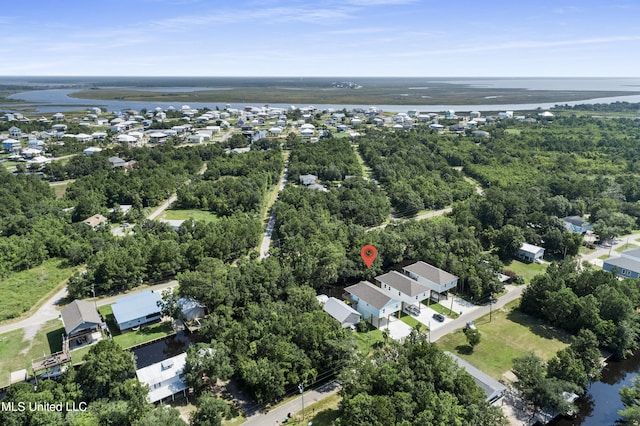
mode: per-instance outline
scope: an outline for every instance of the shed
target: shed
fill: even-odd
[[[177,302],[181,309],[182,318],[187,321],[191,321],[195,319],[202,318],[205,316],[205,307],[196,300],[190,297],[181,297]]]
[[[354,326],[359,322],[361,316],[359,312],[352,308],[342,301],[331,296],[324,304],[323,309],[326,312],[339,322],[343,328]]]
[[[162,299],[161,294],[150,290],[148,291],[140,292],[118,298],[112,306],[113,313],[116,324],[121,331],[160,320],[162,315],[161,310],[157,303]]]

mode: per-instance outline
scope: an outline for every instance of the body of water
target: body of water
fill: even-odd
[[[74,110],[96,106],[111,111],[150,109],[158,107],[164,109],[170,106],[179,107],[178,103],[138,101],[75,99],[68,95],[88,87],[107,87],[137,90],[175,92],[179,91],[192,92],[202,90],[226,90],[243,84],[243,79],[211,79],[208,85],[206,79],[173,78],[168,81],[171,85],[152,85],[157,81],[147,78],[131,79],[124,84],[119,78],[112,78],[113,82],[106,78],[104,84],[93,84],[86,78],[79,78],[74,85],[72,78],[67,78],[62,81],[67,87],[59,88],[62,83],[53,78],[49,84],[58,88],[22,92],[9,96],[14,100],[22,100],[28,103],[39,103],[43,105],[29,105],[42,113],[49,113]],[[439,83],[464,84],[477,87],[518,88],[529,90],[581,90],[640,91],[640,78],[478,78],[456,79],[412,78],[407,80],[406,90],[417,87],[427,87],[429,83]],[[417,110],[423,112],[438,112],[450,109],[458,111],[490,111],[547,109],[559,104],[610,103],[619,101],[640,102],[640,95],[630,95],[613,97],[542,103],[469,105],[452,104],[448,105],[376,105],[380,110],[394,112],[405,112],[409,110]],[[319,109],[367,108],[371,105],[335,104],[314,104]],[[196,108],[224,109],[227,103],[197,102],[189,102],[190,106]],[[241,109],[249,105],[259,106],[263,103],[248,101],[242,104],[234,103],[231,107]],[[288,108],[291,104],[269,103],[273,107]],[[398,85],[400,90],[403,79],[387,79]],[[14,81],[0,78],[0,84],[7,84]],[[273,83],[272,79],[263,79],[265,83]],[[417,82],[423,82],[426,86],[415,86]],[[8,105],[2,109],[11,110],[12,105]],[[365,83],[368,79],[354,79]],[[40,85],[45,84],[43,80],[36,83]],[[133,81],[139,81],[139,85],[133,85]]]
[[[560,418],[549,424],[557,426],[572,426],[583,425],[592,426],[613,425],[620,418],[617,412],[624,408],[618,391],[624,386],[631,386],[632,379],[640,373],[640,351],[636,351],[632,356],[624,360],[612,361],[603,369],[601,379],[591,385],[585,395],[577,400],[578,412],[576,418]]]
[[[153,364],[178,355],[186,351],[190,345],[197,342],[197,334],[189,334],[181,332],[174,335],[169,336],[161,340],[148,345],[131,350],[137,356],[136,367],[138,369],[143,368]]]

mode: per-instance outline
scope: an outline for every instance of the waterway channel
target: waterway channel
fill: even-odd
[[[181,331],[176,334],[167,337],[158,341],[131,350],[136,356],[136,368],[139,369],[164,360],[177,355],[186,351],[190,345],[198,342],[199,335],[196,333],[189,334]]]
[[[601,379],[590,386],[585,396],[577,399],[578,413],[575,418],[560,418],[549,424],[557,426],[570,426],[585,425],[592,426],[613,425],[620,418],[617,412],[624,408],[618,391],[624,386],[630,386],[632,380],[640,371],[640,351],[636,351],[632,356],[624,360],[616,361],[610,361],[603,370]]]

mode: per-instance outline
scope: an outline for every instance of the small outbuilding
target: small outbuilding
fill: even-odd
[[[193,298],[189,297],[181,297],[177,302],[178,306],[180,306],[182,317],[185,321],[190,321],[201,318],[205,317],[205,307]]]
[[[343,328],[352,327],[359,323],[361,316],[359,312],[352,308],[342,301],[333,297],[329,297],[324,304],[323,310],[339,322]]]

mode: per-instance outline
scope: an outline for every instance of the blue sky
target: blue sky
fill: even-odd
[[[0,75],[273,76],[565,76],[640,76],[640,1],[544,0],[533,1],[503,0],[448,1],[444,0],[343,0],[339,1],[221,0],[114,0],[95,2],[79,1],[17,0],[0,10],[0,27],[2,31]]]

